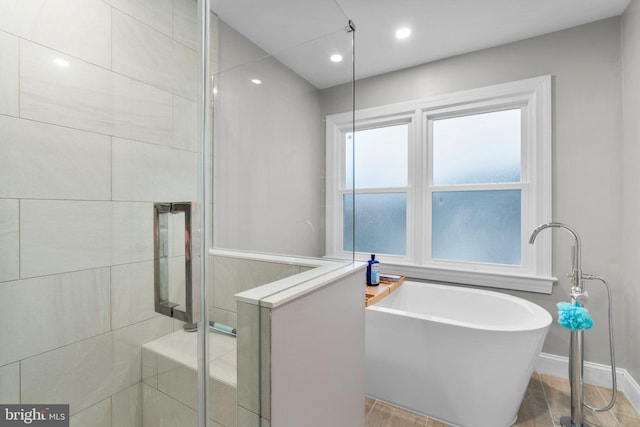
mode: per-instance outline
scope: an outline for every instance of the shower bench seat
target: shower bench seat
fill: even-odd
[[[166,424],[167,417],[176,420],[168,425],[197,425],[190,420],[195,420],[198,403],[197,384],[197,333],[180,330],[145,344],[142,348],[143,406],[143,426],[161,425],[160,421],[164,419]],[[209,380],[208,413],[215,426],[236,427],[237,355],[236,337],[210,332],[209,361]]]

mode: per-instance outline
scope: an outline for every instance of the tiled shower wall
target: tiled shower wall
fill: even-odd
[[[210,283],[209,294],[210,299],[209,310],[209,319],[218,322],[237,328],[237,303],[235,294],[309,270],[314,268],[300,265],[255,260],[216,255],[211,257],[211,275],[213,279]]]
[[[173,321],[153,312],[153,202],[195,200],[196,166],[197,13],[195,0],[3,0],[0,4],[0,320],[0,403],[70,403],[71,425],[114,426],[141,426],[141,344],[173,331]],[[216,43],[212,43],[212,58],[217,58]]]

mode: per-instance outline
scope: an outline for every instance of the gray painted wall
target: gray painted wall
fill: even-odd
[[[629,335],[626,339],[628,346],[627,368],[636,380],[640,381],[640,331],[640,284],[638,278],[638,268],[640,256],[640,169],[638,165],[640,161],[640,98],[640,1],[633,0],[622,18],[622,66],[623,92],[622,96],[623,114],[623,225],[623,298],[626,305],[625,322]]]
[[[585,272],[599,275],[608,279],[613,288],[618,361],[621,367],[629,366],[630,342],[634,349],[638,350],[637,334],[628,335],[632,325],[638,325],[638,315],[624,316],[625,290],[623,286],[622,169],[621,20],[616,17],[591,24],[563,31],[358,81],[356,85],[356,108],[364,108],[550,74],[553,78],[553,219],[569,224],[580,233],[583,244],[583,267]],[[513,293],[539,304],[555,315],[556,302],[568,301],[571,239],[568,234],[555,231],[553,250],[553,270],[560,283],[554,287],[552,296],[520,292]],[[609,364],[606,318],[606,294],[600,285],[588,284],[591,302],[588,306],[597,326],[585,335],[585,360]],[[554,323],[544,346],[543,352],[568,356],[569,332]],[[340,106],[344,105],[345,87],[333,87],[322,92],[323,114],[342,112]],[[626,195],[631,199],[636,210],[640,210],[639,191],[629,191]],[[629,269],[633,268],[635,259],[629,259]],[[639,366],[635,361],[636,379]],[[640,235],[640,228],[636,227],[636,236]],[[640,158],[638,151],[634,159]]]

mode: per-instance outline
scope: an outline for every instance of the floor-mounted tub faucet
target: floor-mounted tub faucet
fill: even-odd
[[[606,286],[609,297],[609,334],[613,393],[611,401],[607,406],[600,408],[594,408],[584,403],[583,382],[583,372],[584,368],[583,357],[583,340],[584,330],[572,330],[570,337],[569,378],[571,390],[571,417],[561,417],[561,427],[590,427],[585,422],[583,410],[585,406],[597,412],[609,410],[615,402],[617,388],[615,374],[615,362],[612,325],[611,300],[609,287],[605,280],[599,277],[590,275],[583,275],[581,267],[581,241],[579,235],[570,227],[560,222],[550,222],[537,226],[530,235],[529,243],[533,244],[539,232],[547,228],[562,228],[571,234],[575,241],[572,249],[571,298],[571,304],[575,306],[576,302],[583,306],[587,301],[587,294],[583,285],[583,280],[600,280]]]

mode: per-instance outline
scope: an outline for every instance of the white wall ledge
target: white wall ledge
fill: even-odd
[[[209,254],[213,256],[219,256],[240,259],[277,263],[307,267],[312,269],[235,294],[237,301],[269,308],[273,308],[300,297],[332,283],[341,278],[365,268],[366,263],[347,260],[332,260],[257,253],[219,249],[210,249]],[[363,290],[365,280],[363,272]]]
[[[477,271],[441,268],[385,263],[383,269],[385,273],[396,274],[400,274],[410,278],[465,285],[472,285],[495,288],[530,292],[546,294],[551,294],[553,285],[558,279],[554,277],[548,277],[502,273],[493,273],[482,271]]]

